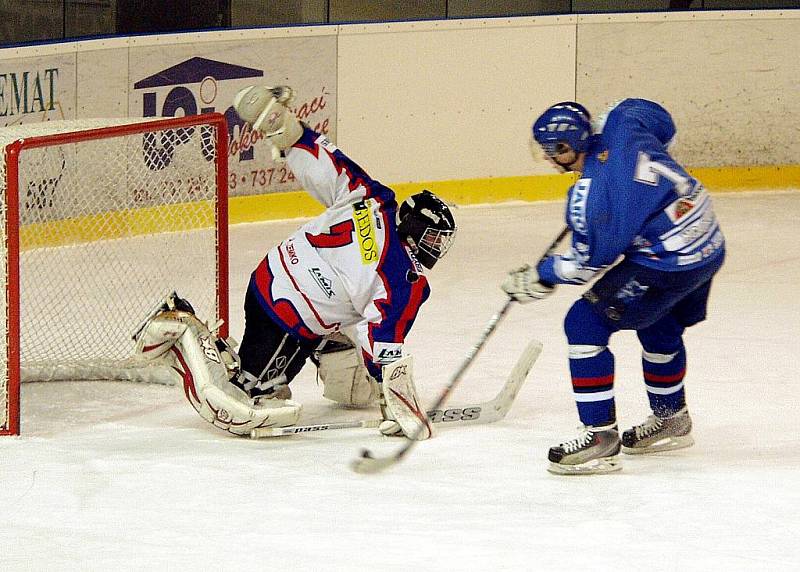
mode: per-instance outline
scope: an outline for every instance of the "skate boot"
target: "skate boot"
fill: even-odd
[[[597,427],[585,425],[579,428],[579,436],[575,439],[568,441],[550,449],[548,456],[550,463],[548,471],[555,474],[567,475],[590,474],[601,474],[621,470],[618,455],[620,451],[620,439],[616,424]]]
[[[627,454],[645,454],[678,449],[689,447],[695,443],[691,435],[692,423],[686,406],[669,417],[661,418],[651,414],[644,423],[633,427],[622,434],[622,451]]]
[[[292,393],[291,388],[287,385],[283,384],[274,387],[262,393],[257,392],[253,392],[253,396],[257,403],[263,400],[273,399],[284,400],[288,400],[292,398]]]
[[[231,379],[232,383],[245,392],[258,405],[260,402],[274,399],[281,400],[290,400],[292,396],[292,392],[286,379],[286,376],[282,374],[274,379],[263,382],[251,374],[245,371],[240,371],[237,366],[237,375]]]
[[[273,399],[282,400],[289,400],[292,396],[292,392],[286,380],[285,374],[277,378],[265,383],[262,388],[256,385],[246,389],[257,404],[260,400],[269,400]]]

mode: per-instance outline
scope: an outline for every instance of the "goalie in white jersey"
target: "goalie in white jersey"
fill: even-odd
[[[247,433],[255,427],[294,425],[301,407],[290,400],[288,385],[311,356],[316,359],[327,397],[345,405],[363,406],[379,400],[385,420],[379,429],[386,434],[401,434],[426,439],[431,428],[416,395],[409,370],[405,376],[392,375],[400,381],[397,391],[383,391],[382,369],[403,357],[403,343],[430,291],[424,272],[447,253],[457,229],[449,208],[429,190],[415,195],[398,205],[392,190],[371,178],[365,171],[333,145],[327,137],[300,123],[286,105],[292,98],[291,88],[253,86],[239,92],[233,106],[243,119],[262,132],[273,146],[273,157],[285,161],[305,190],[324,205],[327,210],[298,229],[295,233],[269,251],[252,274],[245,300],[245,330],[238,356],[208,332],[221,354],[206,367],[218,362],[238,362],[228,367],[231,384],[220,379],[212,383],[244,404],[245,418],[229,423],[221,422],[219,412],[231,414],[226,403],[209,403],[207,409],[187,392],[190,401],[207,420],[234,433]],[[355,343],[329,343],[330,338],[350,340],[340,335],[345,329]],[[325,345],[339,350],[327,353]]]

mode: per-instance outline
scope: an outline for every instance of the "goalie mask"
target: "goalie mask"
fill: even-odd
[[[436,262],[444,256],[452,245],[457,228],[451,212],[447,205],[427,189],[408,198],[400,204],[397,214],[397,226],[400,237],[408,243],[420,263],[428,269],[432,269]]]

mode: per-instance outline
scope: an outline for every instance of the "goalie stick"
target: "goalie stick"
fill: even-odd
[[[471,405],[454,406],[443,409],[434,409],[427,412],[428,417],[432,423],[448,427],[457,426],[487,424],[501,420],[506,416],[527,376],[542,350],[542,344],[538,341],[531,341],[520,356],[501,389],[494,398],[488,401]],[[350,428],[376,428],[384,419],[372,419],[356,421],[325,423],[321,424],[275,428],[259,428],[252,430],[250,436],[255,439]]]
[[[450,382],[440,395],[432,409],[438,410],[444,403],[494,331],[499,323],[507,313],[513,301],[512,297],[508,298],[499,312],[493,316],[485,328],[478,342],[471,348],[462,364],[453,376]],[[417,435],[408,436],[401,447],[395,453],[382,457],[376,457],[369,449],[363,449],[358,457],[351,462],[351,467],[355,472],[363,474],[373,474],[381,471],[400,462],[408,453],[417,441]],[[540,258],[536,265],[550,255],[569,232],[569,227],[564,227],[550,244],[545,252]]]
[[[459,368],[433,405],[433,411],[441,408],[448,397],[472,362],[508,311],[513,300],[509,297],[499,312],[494,315],[485,328],[480,339],[470,350]],[[351,462],[351,467],[355,472],[364,474],[377,473],[399,462],[411,449],[417,441],[417,434],[407,438],[402,446],[393,454],[383,457],[375,457],[369,449],[362,449],[360,456]]]

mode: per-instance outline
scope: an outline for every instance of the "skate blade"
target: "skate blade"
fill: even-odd
[[[563,475],[580,475],[605,474],[619,471],[623,468],[617,455],[595,459],[578,465],[567,465],[551,462],[547,470],[552,474]]]
[[[691,447],[694,443],[694,438],[690,435],[676,437],[667,437],[645,447],[631,448],[622,446],[622,452],[626,454],[633,455],[651,454],[681,449]]]

